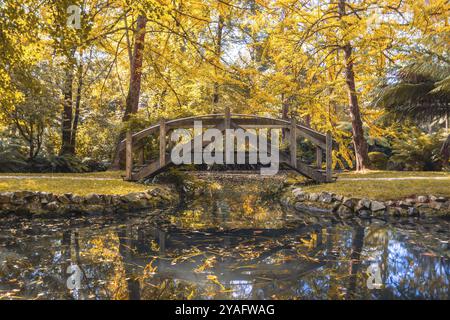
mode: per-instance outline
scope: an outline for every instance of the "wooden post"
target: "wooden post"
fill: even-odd
[[[231,108],[227,107],[225,109],[225,120],[224,118],[225,124],[224,122],[225,126],[225,129],[230,129],[231,127],[231,114],[230,109]]]
[[[144,149],[143,147],[138,150],[138,165],[142,166],[143,164],[144,166],[145,160],[145,156]]]
[[[290,149],[291,161],[291,165],[293,168],[297,168],[297,136],[296,123],[296,119],[292,117],[291,121],[290,134]]]
[[[133,160],[132,140],[132,133],[129,129],[126,133],[126,180],[132,180]]]
[[[316,167],[319,169],[323,168],[322,167],[323,158],[322,160],[323,155],[322,150],[318,145],[316,148]]]
[[[160,167],[163,167],[166,163],[166,124],[165,119],[161,119],[160,124],[160,154],[159,158],[160,162]]]
[[[327,182],[331,182],[332,180],[332,140],[331,131],[327,131],[326,138],[326,180]]]

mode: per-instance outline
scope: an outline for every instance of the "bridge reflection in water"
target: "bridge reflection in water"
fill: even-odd
[[[121,222],[115,217],[74,218],[69,227],[66,220],[45,221],[26,220],[15,230],[5,222],[1,226],[0,252],[3,263],[0,269],[0,293],[2,297],[27,297],[75,299],[275,299],[312,299],[449,298],[449,279],[450,265],[447,246],[449,226],[447,222],[422,222],[420,227],[411,221],[397,221],[387,224],[379,220],[355,223],[335,222],[332,217],[305,212],[300,214],[284,210],[275,203],[266,201],[256,190],[261,190],[262,186],[243,183],[239,186],[217,190],[185,207],[172,212],[124,217]],[[78,264],[84,273],[81,290],[69,291],[66,286],[66,267],[71,264]],[[368,290],[366,283],[368,266],[375,263],[380,266],[384,288],[380,290]]]

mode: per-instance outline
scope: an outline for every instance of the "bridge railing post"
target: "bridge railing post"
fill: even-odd
[[[323,158],[323,149],[318,146],[316,146],[316,166],[319,170],[320,169],[322,168]]]
[[[133,139],[131,130],[126,131],[126,180],[132,180],[133,162]]]
[[[160,162],[160,167],[163,167],[166,163],[166,123],[165,119],[161,119],[160,124],[160,138],[159,136],[160,144],[160,154],[159,158]]]
[[[231,112],[229,107],[225,107],[225,116],[224,121],[225,129],[230,129],[231,127]]]
[[[290,134],[290,159],[291,165],[293,168],[297,168],[297,134],[296,119],[292,117],[291,121]]]
[[[332,180],[332,138],[331,131],[328,130],[326,136],[326,180],[327,182],[331,182]]]

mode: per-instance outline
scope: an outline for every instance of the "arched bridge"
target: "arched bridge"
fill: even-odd
[[[128,131],[125,139],[120,143],[119,152],[125,152],[126,166],[126,180],[136,181],[150,177],[166,169],[173,164],[170,158],[170,152],[173,145],[167,138],[171,131],[179,128],[192,129],[195,121],[201,121],[203,129],[215,128],[223,132],[227,129],[284,129],[288,134],[284,137],[289,143],[289,152],[279,152],[279,164],[285,164],[293,170],[317,182],[332,182],[332,149],[337,149],[337,143],[332,140],[331,133],[323,134],[312,129],[296,123],[295,119],[289,120],[278,119],[253,115],[231,114],[227,107],[224,114],[211,114],[171,120],[162,120],[158,123],[134,134]],[[307,164],[297,158],[297,140],[299,136],[308,139],[316,148],[316,160],[314,164]],[[152,160],[146,160],[145,146],[150,142],[146,138],[159,135],[159,157]],[[212,142],[203,142],[203,148]],[[326,169],[321,168],[324,161]],[[325,161],[322,159],[325,154]]]

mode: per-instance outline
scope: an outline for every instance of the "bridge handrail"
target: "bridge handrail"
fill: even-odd
[[[166,126],[171,127],[175,126],[177,124],[193,120],[225,118],[225,114],[221,113],[219,114],[212,114],[192,116],[178,119],[167,120]],[[291,121],[283,119],[278,119],[270,117],[254,115],[244,114],[230,114],[231,120],[234,116],[234,118],[248,118],[268,120],[288,128],[290,127]],[[138,132],[133,134],[133,143],[135,143],[150,135],[159,129],[160,124],[158,123],[144,129]],[[298,124],[295,126],[301,131],[309,135],[318,140],[324,145],[326,140],[326,135],[305,126]],[[121,151],[125,149],[126,138],[120,142],[119,150]]]

